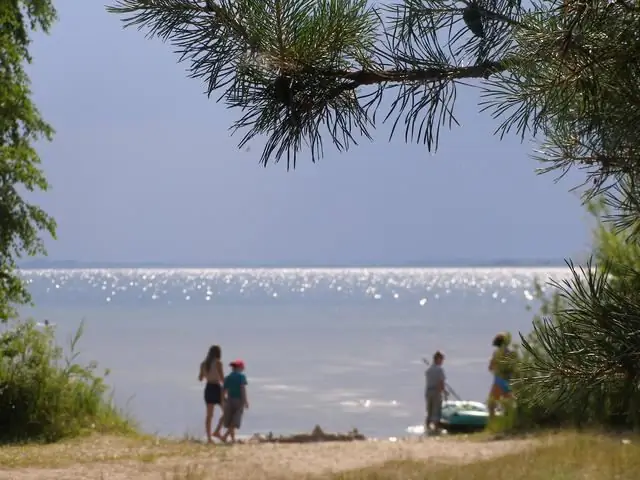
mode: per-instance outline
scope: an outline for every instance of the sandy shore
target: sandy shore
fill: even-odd
[[[7,447],[0,449],[0,479],[40,480],[123,479],[243,479],[298,479],[311,476],[318,477],[379,464],[394,460],[417,460],[431,462],[435,465],[445,463],[466,463],[519,452],[533,446],[534,440],[483,441],[446,437],[397,441],[368,441],[297,444],[270,444],[223,446],[209,446],[186,442],[173,442],[157,439],[136,439],[102,436],[96,436],[69,443],[43,446]]]

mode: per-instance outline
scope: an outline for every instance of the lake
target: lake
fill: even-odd
[[[221,344],[225,363],[239,357],[246,361],[250,406],[241,433],[309,431],[317,423],[327,430],[344,431],[356,427],[367,436],[398,436],[424,421],[424,366],[421,359],[439,349],[446,353],[445,369],[450,384],[464,399],[485,401],[492,378],[486,368],[492,351],[491,340],[498,331],[529,332],[531,324],[534,280],[563,279],[570,274],[567,268],[339,268],[331,269],[141,269],[25,270],[37,307],[21,312],[42,322],[45,318],[56,324],[56,335],[64,343],[84,319],[85,333],[80,345],[82,356],[112,370],[109,378],[117,402],[135,416],[146,431],[167,435],[202,434],[204,411],[202,385],[197,381],[198,367],[211,343]]]

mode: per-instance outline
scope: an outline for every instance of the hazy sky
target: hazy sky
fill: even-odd
[[[477,94],[459,89],[458,112],[462,126],[441,136],[441,150],[431,156],[423,145],[405,145],[401,135],[388,144],[388,126],[379,127],[373,143],[366,142],[342,155],[329,145],[324,160],[313,166],[304,152],[298,170],[287,173],[283,163],[264,169],[258,163],[260,144],[246,152],[236,149],[240,136],[230,137],[227,129],[238,115],[204,96],[202,83],[186,78],[185,65],[177,64],[171,46],[149,39],[134,29],[123,30],[119,18],[107,14],[101,1],[57,0],[60,20],[49,37],[37,36],[34,46],[35,65],[31,68],[35,98],[44,116],[58,131],[53,143],[41,147],[45,169],[54,188],[40,201],[59,222],[59,241],[49,243],[50,257],[57,260],[199,262],[203,263],[270,262],[302,263],[398,262],[420,259],[560,258],[582,252],[588,247],[587,217],[577,196],[567,191],[579,182],[577,175],[554,185],[554,177],[535,175],[536,163],[527,157],[533,145],[511,138],[501,142],[491,134],[497,124],[487,115],[478,113]]]

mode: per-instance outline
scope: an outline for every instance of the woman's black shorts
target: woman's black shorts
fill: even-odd
[[[206,404],[220,405],[222,400],[222,389],[220,384],[214,383],[207,383],[204,390],[204,399]]]

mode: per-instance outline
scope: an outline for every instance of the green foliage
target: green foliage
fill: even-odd
[[[566,306],[566,300],[553,288],[550,293],[545,292],[541,283],[535,280],[533,297],[540,306],[532,321],[533,331],[521,338],[522,343],[526,343],[530,348],[519,348],[520,358],[520,366],[513,385],[515,396],[517,400],[517,409],[515,415],[515,421],[503,429],[530,429],[540,427],[554,427],[565,424],[574,426],[583,420],[582,412],[572,412],[570,408],[559,409],[552,395],[538,395],[538,388],[536,382],[529,380],[545,374],[537,366],[535,362],[536,356],[544,356],[544,351],[536,333],[544,329],[548,322],[555,324],[561,319],[560,314]]]
[[[55,344],[53,327],[47,327],[41,331],[32,321],[15,321],[6,326],[0,337],[0,442],[30,441],[54,441],[88,432],[129,432],[134,430],[133,424],[115,408],[107,396],[108,390],[103,377],[97,374],[95,361],[85,366],[77,362],[79,353],[77,347],[83,331],[82,323],[70,342],[68,358],[64,356],[62,348]]]
[[[108,10],[121,16],[126,26],[136,26],[172,44],[182,60],[189,63],[191,76],[205,80],[207,94],[218,92],[220,101],[243,113],[232,129],[243,131],[242,145],[259,135],[267,135],[267,141],[261,159],[262,164],[286,158],[288,166],[295,165],[296,155],[307,147],[314,161],[323,155],[323,139],[327,138],[342,152],[362,138],[369,139],[378,117],[403,130],[406,138],[427,144],[430,149],[436,149],[440,127],[457,123],[453,111],[457,82],[487,76],[506,67],[501,61],[511,49],[510,31],[525,10],[510,0],[493,0],[493,7],[502,11],[506,20],[485,25],[483,40],[473,35],[463,23],[463,10],[452,0],[411,1],[375,6],[365,0],[115,0]],[[385,91],[396,97],[385,113],[378,112]]]
[[[616,224],[625,225],[640,215],[640,194],[636,126],[640,120],[640,3],[627,0],[536,0],[526,3],[510,0],[408,0],[374,4],[361,0],[114,0],[108,11],[119,15],[127,26],[135,26],[173,45],[181,60],[188,63],[191,76],[205,81],[207,95],[217,92],[219,101],[243,113],[232,129],[244,131],[240,146],[260,135],[268,136],[260,163],[286,158],[288,167],[302,149],[308,147],[313,161],[323,155],[323,139],[329,139],[341,151],[358,142],[358,137],[368,139],[377,123],[390,121],[393,134],[401,129],[406,140],[425,144],[429,150],[437,150],[440,128],[456,126],[455,108],[458,87],[480,87],[483,99],[478,107],[499,121],[496,133],[540,136],[543,142],[536,157],[545,163],[544,171],[580,167],[590,175],[587,198],[603,192],[616,208]],[[391,97],[391,102],[382,102],[384,94]]]
[[[351,64],[371,65],[370,55],[375,43],[376,18],[366,0],[338,0],[318,2],[314,0],[278,1],[223,0],[209,3],[184,0],[135,1],[121,0],[110,10],[124,15],[126,24],[149,28],[151,34],[173,42],[183,59],[191,62],[191,76],[206,81],[208,95],[219,89],[228,106],[241,109],[244,115],[234,126],[234,130],[246,130],[241,146],[257,135],[269,135],[262,160],[265,164],[272,155],[295,163],[295,153],[307,143],[314,158],[322,155],[321,131],[329,136],[339,148],[348,148],[356,133],[367,135],[372,122],[354,92],[356,85],[349,77]]]
[[[555,285],[566,306],[559,311],[555,323],[549,318],[534,328],[533,335],[537,342],[535,347],[525,340],[522,347],[531,355],[531,369],[525,371],[525,380],[536,392],[532,397],[534,404],[541,400],[552,404],[550,411],[572,411],[577,417],[574,421],[619,426],[640,426],[640,354],[640,338],[637,334],[640,328],[640,316],[634,312],[640,312],[640,294],[619,289],[616,282],[610,282],[608,267],[596,267],[589,263],[586,267],[578,269],[572,266],[573,278]],[[640,273],[630,267],[627,274],[636,278]]]
[[[40,160],[33,144],[42,139],[50,140],[54,131],[41,117],[31,98],[29,79],[24,69],[25,64],[30,62],[29,47],[30,43],[29,30],[41,29],[47,33],[56,17],[56,12],[50,0],[11,0],[0,2],[0,226],[0,320],[5,321],[15,315],[15,304],[24,304],[30,302],[30,295],[16,271],[16,261],[24,255],[31,256],[46,253],[39,232],[45,231],[55,238],[55,222],[41,209],[25,200],[21,192],[45,191],[49,187],[39,166]]]
[[[599,220],[594,231],[593,254],[596,263],[600,265],[607,265],[610,276],[609,281],[614,283],[618,289],[627,289],[631,292],[640,289],[640,278],[630,274],[629,267],[640,271],[640,244],[628,240],[632,232],[632,227],[621,229],[612,227],[610,222],[602,221],[612,218],[611,210],[604,201],[592,202],[589,208],[592,215]]]
[[[515,386],[518,399],[518,418],[517,427],[602,425],[614,427],[637,427],[640,423],[638,413],[640,406],[640,347],[637,333],[640,328],[640,317],[635,313],[640,306],[640,291],[636,287],[640,278],[640,249],[637,244],[627,241],[626,232],[616,230],[604,220],[610,216],[606,203],[600,200],[589,203],[589,210],[597,222],[593,232],[593,261],[583,268],[576,268],[570,264],[574,275],[568,281],[551,283],[551,295],[546,295],[537,283],[535,296],[542,306],[533,321],[533,331],[523,338],[521,374]]]
[[[24,198],[25,193],[47,190],[49,186],[40,167],[40,159],[34,147],[38,141],[51,140],[54,131],[42,118],[31,98],[30,81],[24,67],[32,60],[29,52],[31,31],[41,30],[47,33],[57,16],[51,0],[5,0],[0,3],[0,319],[4,324],[16,315],[15,305],[30,303],[31,298],[25,284],[18,274],[17,261],[24,256],[33,256],[46,253],[41,235],[43,231],[55,238],[56,222],[41,209]],[[71,344],[71,358],[63,358],[62,349],[55,345],[52,330],[39,331],[32,322],[16,322],[8,325],[0,336],[0,441],[38,440],[51,441],[78,434],[85,430],[130,429],[129,425],[105,397],[106,387],[101,377],[95,374],[95,364],[84,366],[77,362],[76,346],[82,332],[81,327]]]

